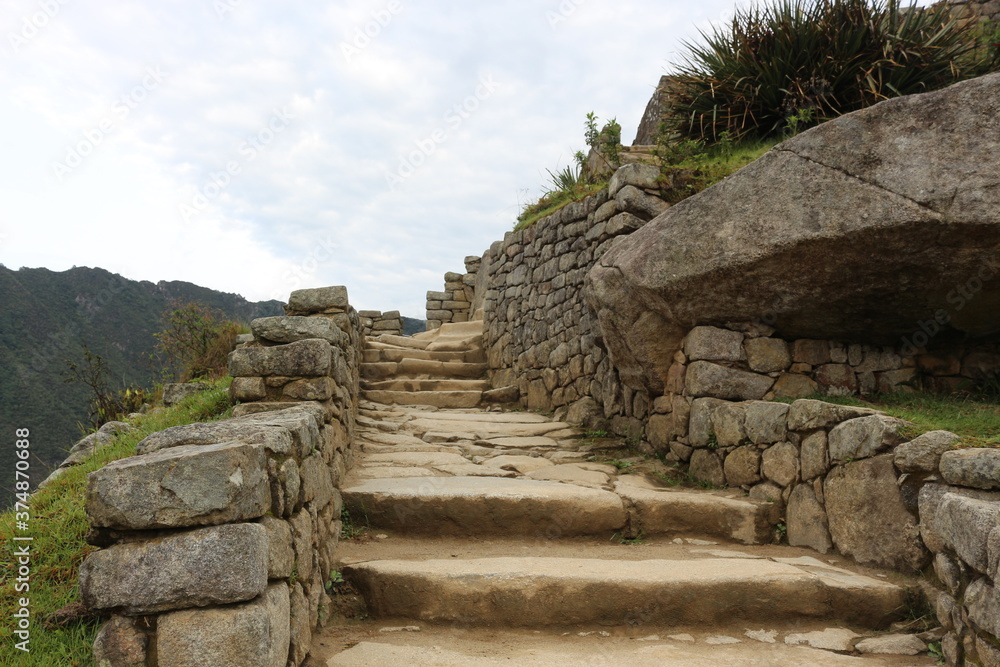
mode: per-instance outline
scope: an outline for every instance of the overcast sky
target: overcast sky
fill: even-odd
[[[183,280],[257,300],[282,299],[294,288],[345,284],[357,309],[393,310],[423,319],[425,291],[441,289],[445,271],[463,271],[463,257],[480,254],[512,227],[520,207],[541,194],[546,172],[569,164],[575,151],[584,147],[583,122],[587,112],[618,119],[628,144],[660,75],[679,59],[681,40],[697,39],[697,30],[731,15],[736,0],[692,2],[644,0],[512,0],[481,2],[386,0],[278,3],[261,0],[173,0],[165,2],[50,0],[1,0],[0,125],[3,137],[0,167],[0,262],[10,268],[92,266],[141,280]]]

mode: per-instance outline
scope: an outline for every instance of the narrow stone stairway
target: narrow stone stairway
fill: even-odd
[[[917,636],[884,632],[907,615],[907,581],[898,575],[859,568],[842,557],[772,544],[781,513],[775,504],[745,498],[739,490],[701,490],[668,485],[650,462],[620,451],[622,444],[533,413],[470,409],[463,402],[484,389],[453,389],[453,366],[481,367],[481,349],[476,348],[475,321],[425,340],[382,336],[365,352],[368,383],[357,433],[359,456],[342,489],[351,538],[339,545],[341,583],[335,583],[342,617],[314,641],[311,665],[933,665],[928,655],[900,655],[924,649]]]

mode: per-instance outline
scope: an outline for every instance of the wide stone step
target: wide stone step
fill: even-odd
[[[389,405],[427,405],[442,408],[469,408],[476,407],[481,401],[482,391],[401,391],[379,390],[363,390],[362,395],[368,400]]]
[[[360,374],[363,379],[376,380],[387,379],[398,376],[416,379],[425,378],[459,378],[478,379],[483,377],[487,369],[487,365],[483,363],[445,362],[434,360],[410,359],[403,359],[398,362],[361,363],[360,368]]]
[[[897,619],[904,606],[906,594],[901,587],[838,568],[828,567],[813,559],[721,558],[631,561],[562,557],[505,557],[493,558],[410,560],[377,560],[345,566],[342,574],[363,594],[372,615],[434,622],[517,627],[543,627],[594,624],[625,626],[638,621],[653,626],[678,626],[735,623],[769,624],[814,619],[880,628]],[[427,478],[417,481],[430,485],[440,480]]]
[[[411,349],[388,346],[380,347],[373,347],[379,343],[369,343],[369,347],[364,350],[363,359],[364,363],[391,362],[399,362],[405,359],[417,359],[450,362],[461,362],[482,363],[476,357],[481,356],[481,352],[466,352],[462,351],[452,352],[443,352]]]
[[[731,492],[718,492],[656,488],[631,476],[622,476],[614,487],[629,507],[633,530],[648,536],[662,534],[693,534],[721,538],[746,544],[766,544],[772,541],[775,527],[781,519],[780,507],[774,503],[736,496]]]
[[[345,504],[353,516],[366,516],[371,526],[417,534],[444,535],[524,535],[548,539],[580,535],[609,535],[625,528],[628,520],[623,502],[617,494],[608,491],[555,482],[485,477],[416,477],[404,479],[372,479],[341,489]]]
[[[368,391],[422,392],[433,391],[440,392],[469,391],[481,392],[489,389],[489,382],[485,380],[463,379],[404,379],[398,379],[372,382],[366,381],[362,388]]]
[[[639,624],[626,636],[611,636],[602,627],[577,634],[506,629],[499,641],[494,630],[485,628],[445,627],[423,624],[402,632],[403,626],[371,621],[357,628],[346,642],[341,630],[329,632],[331,640],[314,647],[317,663],[332,667],[371,667],[375,665],[433,665],[437,667],[497,667],[501,665],[523,667],[579,667],[583,665],[627,665],[631,667],[718,667],[722,666],[871,667],[910,667],[936,664],[934,659],[923,656],[901,660],[899,656],[852,656],[795,644],[800,628],[774,631],[775,641],[763,641],[746,636],[743,627],[713,628],[711,632],[694,629],[674,634],[654,634]]]
[[[391,334],[380,334],[375,340],[382,343],[400,347],[424,350],[431,341],[412,337],[408,337]]]

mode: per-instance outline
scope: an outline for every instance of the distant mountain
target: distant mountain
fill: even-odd
[[[82,436],[78,424],[87,422],[89,389],[79,384],[66,384],[60,374],[69,359],[79,361],[82,357],[82,343],[106,360],[113,376],[125,382],[147,387],[161,379],[150,358],[156,343],[153,334],[161,330],[161,318],[171,301],[199,302],[222,312],[230,319],[248,324],[252,318],[284,314],[279,301],[253,303],[236,294],[223,293],[181,281],[162,282],[134,281],[98,268],[76,267],[63,272],[24,268],[14,271],[0,264],[0,423],[3,441],[0,445],[0,471],[3,476],[1,506],[7,505],[7,490],[13,486],[14,429],[27,428],[31,431],[32,486],[43,479],[48,468],[64,460],[67,449]]]
[[[402,332],[406,336],[412,336],[413,334],[422,332],[426,330],[426,320],[423,320],[402,316],[403,327]]]

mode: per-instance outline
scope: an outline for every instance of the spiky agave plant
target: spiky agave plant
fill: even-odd
[[[679,135],[714,143],[726,131],[735,140],[773,136],[786,131],[790,124],[799,129],[878,102],[889,97],[932,90],[997,69],[997,59],[976,48],[975,27],[953,21],[944,2],[932,8],[900,7],[898,0],[783,0],[738,11],[729,23],[701,33],[702,43],[684,43],[687,52],[673,77],[673,104],[668,119]]]

